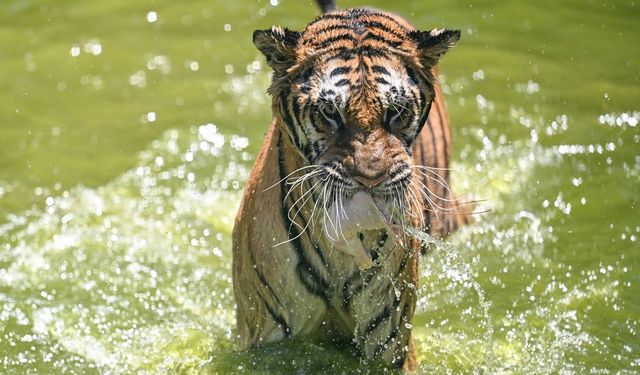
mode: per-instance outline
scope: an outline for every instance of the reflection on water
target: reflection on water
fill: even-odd
[[[150,373],[178,371],[212,373],[386,373],[378,364],[363,365],[350,351],[296,340],[245,353],[235,351],[234,306],[230,275],[230,233],[242,190],[269,120],[268,75],[249,42],[252,29],[258,23],[302,25],[311,15],[306,2],[215,3],[193,1],[177,7],[119,2],[67,5],[77,13],[78,28],[69,23],[66,5],[10,1],[0,19],[0,38],[21,53],[8,56],[6,70],[0,70],[0,89],[8,95],[0,105],[0,243],[0,373]],[[393,5],[420,24],[454,24],[465,30],[462,44],[445,60],[441,80],[454,126],[454,185],[478,202],[476,222],[443,242],[437,241],[421,263],[420,298],[413,328],[422,373],[636,373],[640,365],[638,272],[640,241],[640,142],[637,51],[627,48],[637,35],[634,5],[621,2],[614,7],[581,3],[462,6],[436,1]],[[97,14],[111,15],[109,27],[94,21]],[[117,29],[128,30],[127,49]],[[430,18],[436,8],[443,19]],[[562,33],[550,32],[562,24]]]

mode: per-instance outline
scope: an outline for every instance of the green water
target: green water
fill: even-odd
[[[351,353],[304,342],[290,342],[247,353],[236,351],[230,264],[230,232],[244,183],[269,122],[268,71],[250,41],[252,30],[277,24],[300,30],[316,13],[309,1],[60,1],[11,0],[0,3],[0,318],[0,373],[162,373],[171,372],[234,373],[384,373],[377,364],[361,364]],[[419,310],[413,324],[421,373],[640,373],[640,48],[639,4],[635,1],[498,2],[494,1],[340,1],[343,6],[372,5],[401,13],[422,28],[451,26],[463,30],[461,43],[443,60],[441,73],[454,133],[455,184],[464,194],[485,200],[477,210],[490,210],[423,259]]]

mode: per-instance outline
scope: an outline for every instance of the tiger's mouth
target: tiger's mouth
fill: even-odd
[[[398,225],[394,223],[391,217],[376,201],[369,192],[362,190],[355,193],[341,208],[336,205],[334,209],[326,213],[329,225],[325,224],[325,233],[335,249],[353,256],[359,268],[365,270],[371,267],[373,263],[370,251],[365,248],[360,239],[359,235],[365,231],[384,230],[395,239],[399,238],[400,230]]]

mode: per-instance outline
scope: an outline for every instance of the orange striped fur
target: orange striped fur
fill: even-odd
[[[455,199],[449,190],[450,128],[440,90],[435,80],[436,62],[460,38],[459,31],[436,30],[423,33],[399,16],[371,9],[351,9],[326,13],[312,22],[301,33],[279,28],[255,32],[254,43],[265,55],[274,73],[269,93],[273,96],[273,121],[250,177],[233,232],[233,277],[237,306],[237,325],[242,348],[247,348],[296,336],[354,346],[364,358],[384,361],[393,366],[410,370],[416,366],[410,336],[418,283],[419,243],[405,236],[397,237],[384,228],[362,230],[357,236],[373,263],[372,267],[358,267],[351,254],[336,250],[342,228],[359,224],[349,221],[348,202],[355,194],[364,191],[394,226],[402,227],[412,226],[443,237],[467,219],[458,213]],[[332,2],[325,1],[322,8],[331,9]]]

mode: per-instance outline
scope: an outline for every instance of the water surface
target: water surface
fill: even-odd
[[[230,232],[243,187],[269,122],[268,71],[250,41],[252,30],[278,24],[299,30],[317,14],[309,1],[143,1],[57,1],[11,0],[0,4],[0,241],[0,373],[156,373],[160,372],[245,373],[301,372],[360,373],[386,372],[377,364],[362,365],[351,353],[304,342],[285,343],[248,353],[236,351],[230,264]],[[433,0],[390,3],[343,1],[344,6],[372,5],[401,13],[421,28],[450,27],[462,29],[462,41],[442,62],[441,76],[454,133],[454,183],[462,193],[482,200],[475,223],[454,235],[423,259],[419,309],[413,325],[422,373],[496,372],[513,373],[638,373],[640,365],[640,269],[640,60],[636,1],[583,1],[519,3]]]

